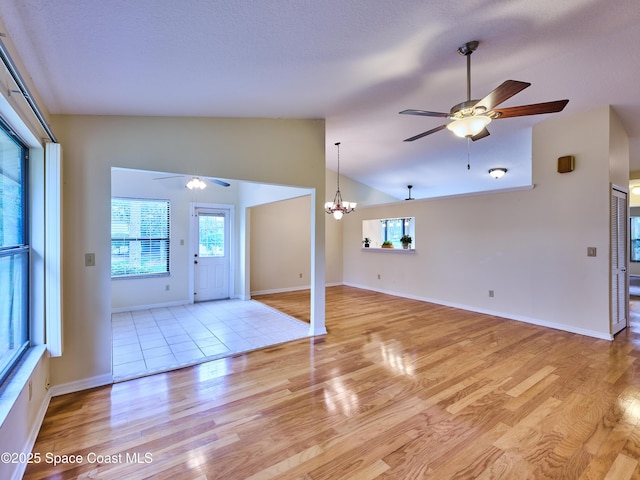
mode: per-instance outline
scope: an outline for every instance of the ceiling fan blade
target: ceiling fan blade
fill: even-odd
[[[431,134],[437,132],[446,128],[446,124],[444,124],[430,130],[404,140],[406,142],[410,142]]]
[[[169,176],[153,178],[153,180],[157,180],[168,179],[173,178],[184,177],[184,175],[172,175],[174,176]]]
[[[484,107],[486,111],[494,110],[492,109],[531,85],[530,83],[511,80],[507,80],[478,102],[476,103],[475,107]]]
[[[400,112],[398,113],[400,114],[404,114],[424,116],[435,117],[440,117],[445,118],[449,116],[449,114],[440,112],[435,112],[420,110],[408,109]]]
[[[488,132],[487,128],[484,128],[484,129],[474,136],[470,137],[472,141],[476,141],[486,137],[490,135],[489,130]]]
[[[495,119],[507,118],[530,115],[535,115],[549,113],[554,113],[562,111],[569,101],[568,99],[555,101],[540,103],[493,110],[497,115]]]
[[[230,184],[219,179],[212,178],[208,178],[211,182],[224,187],[229,187],[230,185]]]

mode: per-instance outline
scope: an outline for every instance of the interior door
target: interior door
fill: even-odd
[[[628,314],[628,290],[627,261],[628,252],[627,247],[627,240],[628,236],[627,227],[628,223],[627,204],[627,193],[612,188],[611,201],[611,316],[611,333],[614,334],[626,327]]]
[[[218,209],[196,208],[194,218],[196,229],[194,255],[194,300],[198,302],[229,298],[230,255],[229,250],[229,210]]]

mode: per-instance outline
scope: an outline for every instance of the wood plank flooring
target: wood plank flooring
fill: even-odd
[[[640,305],[633,304],[632,326],[609,342],[493,317],[347,287],[327,288],[327,336],[293,342],[226,359],[52,399],[34,449],[44,460],[28,467],[25,478],[186,479],[519,479],[640,479],[640,352]],[[259,299],[308,321],[309,292],[293,292]],[[80,461],[55,465],[45,462],[46,455],[82,455]]]

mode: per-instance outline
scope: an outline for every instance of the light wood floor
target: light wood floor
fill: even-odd
[[[493,317],[347,287],[334,287],[327,289],[327,325],[329,334],[176,371],[52,399],[34,450],[42,455],[43,462],[29,466],[25,478],[188,479],[479,479],[640,479],[640,386],[638,313],[634,313],[632,327],[608,342]],[[286,311],[308,316],[309,294],[297,292],[261,299]],[[43,461],[47,454],[82,455],[81,463],[54,466]]]

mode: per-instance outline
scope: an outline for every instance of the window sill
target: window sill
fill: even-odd
[[[414,249],[389,248],[373,247],[362,247],[361,250],[364,251],[386,252],[397,253],[402,253],[406,254],[411,253],[415,254],[416,250]]]
[[[38,345],[28,349],[0,388],[0,428],[3,426],[18,397],[28,383],[38,363],[46,351],[46,346],[42,345]]]

